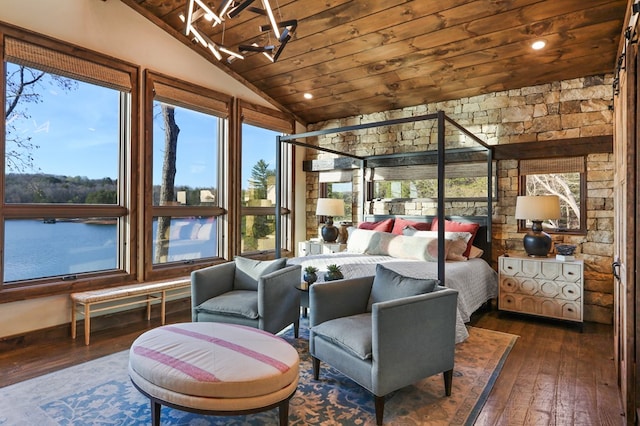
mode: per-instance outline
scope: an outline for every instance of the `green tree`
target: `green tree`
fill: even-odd
[[[275,179],[275,170],[269,168],[269,164],[263,160],[261,158],[252,168],[251,178],[249,180],[249,184],[252,195],[251,200],[266,200],[268,196],[269,184]],[[271,234],[274,229],[274,222],[269,220],[267,216],[259,215],[255,217],[255,218],[252,228],[252,237],[256,240]]]

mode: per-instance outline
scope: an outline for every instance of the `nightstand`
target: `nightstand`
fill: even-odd
[[[346,250],[347,245],[338,243],[328,243],[321,241],[302,241],[304,242],[299,242],[298,247],[299,256],[305,256],[315,254],[325,254],[341,252]]]
[[[582,323],[583,319],[583,286],[584,266],[582,260],[568,261],[561,261],[554,258],[538,258],[515,256],[499,256],[499,283],[498,310],[507,311]]]

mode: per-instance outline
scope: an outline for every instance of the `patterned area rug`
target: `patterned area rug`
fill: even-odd
[[[0,389],[0,425],[150,425],[150,402],[132,386],[127,375],[128,351],[124,351]],[[473,327],[469,327],[470,338],[456,347],[452,397],[445,397],[442,375],[433,376],[388,395],[385,406],[384,420],[387,425],[473,425],[509,353],[518,336]],[[326,364],[321,364],[320,381],[313,380],[311,361],[308,352],[308,331],[305,323],[299,339],[294,339],[292,329],[284,331],[283,337],[297,348],[301,358],[300,379],[297,392],[290,402],[289,425],[375,425],[373,398],[368,392]],[[277,409],[245,416],[225,417],[204,416],[163,407],[161,417],[162,425],[278,425]]]

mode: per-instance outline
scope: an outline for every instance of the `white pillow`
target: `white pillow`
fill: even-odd
[[[446,260],[463,261],[469,260],[463,254],[467,248],[467,244],[473,235],[468,232],[453,232],[445,231],[444,234],[446,240],[451,240],[447,252]],[[409,235],[415,237],[423,237],[437,239],[438,235],[438,231],[418,231],[413,228],[407,227],[403,230],[404,235]]]
[[[365,253],[370,244],[371,241],[379,231],[368,230],[362,229],[353,229],[347,240],[347,252],[361,254]]]

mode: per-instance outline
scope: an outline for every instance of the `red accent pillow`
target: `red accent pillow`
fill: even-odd
[[[467,244],[467,248],[462,255],[468,258],[473,242],[478,231],[480,226],[478,223],[464,223],[460,222],[452,221],[445,219],[445,231],[450,232],[467,232],[471,233],[471,237]],[[434,217],[431,227],[431,231],[438,231],[438,219]]]
[[[391,233],[398,235],[403,235],[403,231],[407,226],[411,226],[417,230],[422,231],[427,231],[431,230],[431,223],[425,222],[418,222],[406,220],[402,218],[396,218]]]
[[[359,224],[358,228],[361,229],[371,230],[385,232],[391,232],[394,223],[394,219],[390,218],[388,219],[376,222],[363,222]]]

